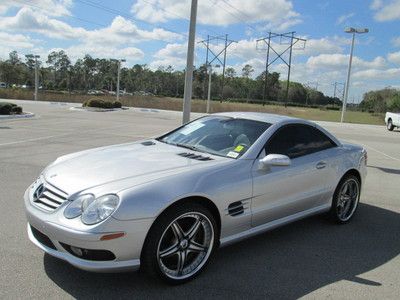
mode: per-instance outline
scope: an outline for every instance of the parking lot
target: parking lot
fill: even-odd
[[[70,110],[71,105],[45,102],[13,101],[23,106],[24,110],[35,113],[37,117],[17,120],[0,120],[0,204],[1,208],[0,225],[0,299],[43,298],[155,298],[252,298],[257,299],[274,298],[293,299],[303,297],[308,299],[319,298],[348,299],[399,299],[400,288],[400,130],[389,132],[382,126],[347,124],[319,122],[341,140],[362,144],[368,151],[368,176],[363,188],[359,210],[351,223],[343,226],[333,224],[321,215],[297,222],[219,250],[206,270],[196,279],[184,285],[172,287],[145,277],[139,272],[116,274],[98,274],[81,271],[63,262],[44,254],[28,241],[22,196],[25,190],[45,166],[63,154],[99,146],[128,142],[158,135],[171,129],[181,123],[181,113],[136,108],[123,111],[101,113]]]

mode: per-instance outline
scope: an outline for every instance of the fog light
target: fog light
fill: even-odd
[[[82,257],[83,255],[82,249],[81,248],[73,247],[75,246],[70,246],[71,251],[77,256]]]

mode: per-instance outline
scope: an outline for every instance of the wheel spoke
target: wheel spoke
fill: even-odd
[[[195,252],[203,252],[207,250],[207,247],[198,243],[194,241],[191,241],[189,245],[188,250]]]
[[[182,274],[182,270],[183,271],[186,259],[186,251],[182,251],[178,252],[178,257],[177,270],[179,274]]]
[[[178,240],[179,241],[181,241],[183,239],[184,235],[184,233],[182,229],[176,220],[174,223],[172,223],[171,227],[173,232],[175,236]]]
[[[188,239],[192,239],[195,236],[199,229],[201,225],[201,218],[198,216],[196,216],[196,219],[194,223],[186,235]]]
[[[179,244],[177,243],[160,252],[159,256],[162,258],[171,256],[172,255],[177,254],[179,250]]]

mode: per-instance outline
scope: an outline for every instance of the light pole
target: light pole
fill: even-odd
[[[210,113],[211,94],[211,87],[212,71],[212,66],[210,63],[208,66],[209,75],[208,90],[207,104],[206,109],[206,113]],[[217,68],[221,67],[219,65],[215,65],[216,69]]]
[[[120,85],[120,75],[121,67],[121,63],[127,61],[124,59],[119,59],[118,62],[117,80],[117,91],[116,95],[117,97],[117,101],[119,101]]]
[[[355,36],[356,33],[361,34],[370,32],[369,31],[369,29],[365,28],[357,28],[349,27],[345,29],[346,34],[347,33],[351,33],[352,35],[352,39],[350,55],[349,62],[348,70],[347,79],[345,87],[345,94],[342,105],[341,122],[343,122],[347,104],[348,94],[350,83],[350,78],[352,62],[353,52],[354,48]]]
[[[183,105],[183,113],[182,124],[188,123],[190,120],[191,104],[192,92],[193,70],[194,55],[195,37],[196,26],[197,10],[198,0],[191,0],[191,9],[189,31],[187,57],[185,77],[185,83]]]
[[[31,58],[32,56],[35,60],[35,85],[34,100],[37,101],[38,99],[38,86],[39,82],[38,73],[38,58],[40,58],[40,55],[32,55]]]

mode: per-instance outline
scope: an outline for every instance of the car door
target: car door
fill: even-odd
[[[266,169],[261,169],[258,160],[255,161],[252,171],[253,178],[252,223],[253,227],[302,212],[324,204],[324,196],[327,192],[328,186],[325,182],[334,176],[329,167],[329,163],[326,158],[324,151],[336,146],[336,144],[320,131],[313,126],[302,124],[290,124],[282,127],[275,132],[267,142],[264,149],[260,155],[261,159],[264,155],[273,154],[283,154],[289,156],[291,162],[291,166],[273,166]]]

